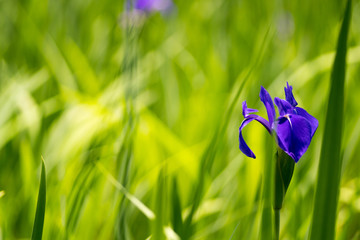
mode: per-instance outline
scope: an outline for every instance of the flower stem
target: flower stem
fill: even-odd
[[[274,226],[275,226],[274,237],[275,240],[279,240],[280,226],[280,209],[274,209],[274,219],[275,217]]]
[[[274,201],[273,205],[274,213],[274,239],[278,240],[280,231],[280,211],[283,205],[283,201],[288,187],[290,183],[293,173],[295,165],[294,160],[284,152],[282,150],[278,149],[276,156],[275,170],[274,189]]]

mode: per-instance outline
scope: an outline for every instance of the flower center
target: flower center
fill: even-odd
[[[287,118],[287,119],[289,122],[292,129],[292,124],[290,118],[291,117],[287,114],[285,114],[284,117]]]

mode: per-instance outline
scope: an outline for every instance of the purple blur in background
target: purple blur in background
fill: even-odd
[[[173,4],[171,0],[136,0],[134,6],[134,7],[136,10],[140,10],[146,12],[157,12],[155,11],[164,12],[162,13],[167,12],[173,7]]]

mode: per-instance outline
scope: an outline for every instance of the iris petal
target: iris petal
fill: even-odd
[[[249,123],[254,119],[245,119],[242,123],[239,129],[239,149],[247,156],[252,158],[256,158],[255,154],[252,151],[248,146],[243,138],[242,133],[242,129]]]
[[[319,124],[317,119],[311,115],[305,110],[303,108],[297,107],[295,109],[297,115],[299,115],[303,117],[310,123],[311,127],[311,138],[312,138],[317,129],[318,125]]]
[[[242,122],[240,127],[239,130],[239,147],[242,152],[247,156],[252,158],[256,158],[255,154],[252,151],[248,146],[243,138],[242,133],[242,129],[248,124],[252,121],[255,120],[262,124],[267,130],[270,134],[271,132],[271,128],[269,122],[263,118],[259,116],[255,115],[248,115],[248,117]]]
[[[272,99],[270,95],[267,91],[262,85],[261,87],[260,96],[260,100],[262,101],[266,108],[268,116],[270,126],[272,126],[273,123],[276,116],[275,111],[275,110]]]
[[[257,112],[259,110],[248,108],[247,109],[247,105],[246,101],[243,101],[242,106],[243,110],[242,113],[245,118],[251,113]]]
[[[291,114],[293,113],[293,109],[294,109],[290,103],[284,100],[277,97],[275,97],[274,101],[276,106],[278,107],[279,112],[280,116],[282,116],[286,114]]]
[[[299,160],[306,151],[311,141],[311,126],[308,120],[302,116],[296,115],[287,115],[285,116],[279,117],[278,122],[276,129],[277,136],[278,142],[279,147],[283,150],[297,162],[300,161]]]
[[[312,138],[318,127],[318,120],[305,111],[304,109],[297,107],[297,103],[292,92],[292,87],[287,82],[287,87],[285,89],[286,101],[276,97],[273,102],[270,95],[264,87],[261,87],[260,98],[266,108],[269,121],[268,121],[261,117],[251,113],[255,112],[258,110],[247,108],[246,100],[242,103],[243,109],[243,114],[245,118],[239,129],[239,147],[242,152],[249,157],[255,158],[255,155],[245,142],[242,135],[242,129],[253,120],[260,122],[268,131],[269,133],[276,132],[277,138],[277,143],[281,149],[294,159],[297,163],[299,160],[307,150],[310,144]],[[274,105],[274,101],[277,106],[279,111],[280,117],[275,120],[276,116]]]
[[[292,90],[292,86],[289,85],[287,81],[287,87],[284,88],[286,100],[287,101],[294,107],[297,106],[298,103],[296,101],[293,95]]]

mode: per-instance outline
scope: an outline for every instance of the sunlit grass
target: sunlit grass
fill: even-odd
[[[13,1],[0,1],[0,146],[0,239],[30,239],[32,232],[41,176],[40,158],[44,156],[46,168],[46,206],[43,239],[197,239],[268,239],[271,214],[262,209],[271,209],[271,171],[275,150],[270,136],[257,123],[251,123],[244,133],[250,146],[257,154],[257,159],[246,158],[238,148],[238,128],[242,120],[241,103],[245,99],[265,117],[266,113],[258,97],[261,84],[275,96],[283,97],[283,87],[287,81],[294,86],[294,94],[301,105],[319,120],[319,128],[307,152],[297,164],[285,199],[280,228],[280,239],[305,239],[309,237],[320,153],[326,122],[326,107],[328,103],[330,71],[344,7],[343,1],[275,3],[263,0],[247,1],[204,0],[194,1],[175,1],[174,11],[169,14],[148,14],[140,28],[129,33],[121,22],[125,2],[95,1]],[[352,26],[349,32],[348,64],[345,82],[344,122],[340,152],[343,161],[335,235],[337,239],[356,239],[360,233],[360,197],[359,163],[360,136],[359,65],[359,3],[353,2]]]
[[[31,239],[33,240],[42,239],[43,228],[44,222],[46,203],[46,172],[43,158],[42,160],[41,166],[41,177],[38,196],[37,202],[36,213],[34,220],[34,223],[32,235]]]
[[[327,109],[325,128],[321,152],[318,174],[317,184],[314,207],[311,234],[311,239],[335,239],[335,227],[337,216],[337,212],[339,189],[342,167],[343,163],[341,153],[342,132],[344,119],[344,94],[346,70],[347,42],[350,25],[351,13],[352,8],[351,1],[348,1],[344,18],[339,35],[337,49],[331,75],[331,85]]]

